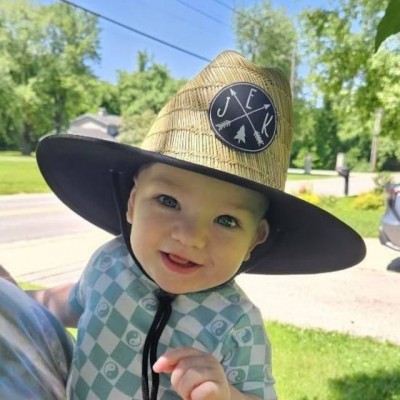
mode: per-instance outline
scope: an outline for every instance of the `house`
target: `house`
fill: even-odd
[[[70,126],[67,131],[67,133],[71,134],[87,136],[99,138],[114,141],[116,136],[118,135],[121,128],[122,120],[120,116],[114,115],[109,115],[104,108],[100,108],[98,114],[85,114],[80,116],[71,122]]]

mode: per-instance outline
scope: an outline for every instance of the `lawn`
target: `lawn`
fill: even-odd
[[[277,389],[280,400],[400,400],[400,347],[387,343],[380,343],[370,339],[358,338],[343,334],[325,332],[321,330],[302,329],[291,326],[273,322],[267,322],[266,327],[272,344],[273,356],[273,372],[277,382]]]
[[[370,209],[359,209],[355,207],[355,196],[352,197],[336,198],[334,202],[324,202],[318,206],[331,213],[346,223],[357,231],[362,237],[369,238],[378,237],[379,227],[380,220],[384,212],[384,206]]]
[[[12,152],[0,152],[0,195],[4,194],[27,193],[34,193],[49,192],[49,189],[41,175],[34,156],[20,156],[19,154]]]

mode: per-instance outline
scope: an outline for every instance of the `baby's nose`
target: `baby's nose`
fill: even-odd
[[[204,248],[207,241],[208,234],[208,230],[204,223],[195,219],[187,218],[188,219],[183,219],[176,223],[172,231],[172,239],[179,241],[183,245],[188,247],[199,248]]]

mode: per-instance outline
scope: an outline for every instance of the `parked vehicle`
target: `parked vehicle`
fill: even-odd
[[[380,221],[379,234],[380,242],[384,245],[392,249],[400,252],[400,183],[395,184],[391,184],[386,187],[387,196],[386,203],[386,210]],[[400,257],[393,259],[387,268],[390,270],[400,272]]]

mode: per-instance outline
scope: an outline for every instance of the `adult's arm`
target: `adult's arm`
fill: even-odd
[[[48,309],[67,327],[76,327],[79,317],[69,305],[68,299],[71,291],[75,284],[71,282],[64,284],[55,287],[41,290],[27,290],[26,293],[33,299]]]

